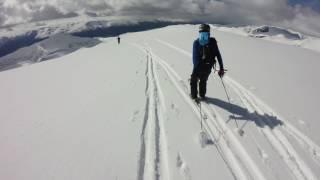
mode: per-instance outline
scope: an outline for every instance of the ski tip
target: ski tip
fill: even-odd
[[[205,103],[206,99],[207,98],[192,98],[194,102],[196,102],[198,104],[202,101],[204,101]]]

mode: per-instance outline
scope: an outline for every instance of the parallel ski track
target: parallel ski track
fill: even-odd
[[[301,145],[302,143],[307,146],[302,148],[307,148],[308,152],[314,157],[319,165],[319,159],[320,149],[318,145],[288,122],[276,114],[273,110],[247,90],[234,80],[229,77],[225,77],[227,83],[237,94],[243,102],[246,102],[245,105],[248,109],[248,110],[253,112],[255,111],[262,115],[265,114],[270,114],[280,118],[283,122],[282,128],[290,135],[296,139]],[[306,179],[310,180],[317,179],[313,173],[304,161],[300,157],[283,133],[277,127],[272,130],[268,126],[264,126],[267,128],[261,128],[261,130],[265,136],[277,151],[283,159],[293,174],[297,179]],[[157,40],[158,42],[179,52],[191,58],[192,54],[167,42],[161,40]],[[260,123],[267,125],[271,124],[270,119],[266,118],[263,119],[255,117]]]
[[[259,129],[269,141],[282,158],[286,163],[293,174],[299,179],[313,180],[317,179],[310,169],[307,165],[298,154],[288,140],[285,135],[281,132],[279,128],[275,127],[272,129],[269,127],[272,126],[272,120],[265,116],[262,119],[261,116],[257,116],[253,118],[255,118],[258,122],[260,124],[264,127]],[[255,112],[261,115],[267,114],[267,112],[263,110],[263,108],[256,100],[257,98],[252,96],[245,88],[235,81],[228,77],[225,78],[227,83],[238,95],[247,108],[251,112]]]
[[[260,111],[266,114],[272,115],[283,121],[283,125],[280,128],[285,131],[292,137],[298,141],[301,146],[302,147],[309,152],[312,157],[316,157],[311,159],[314,159],[319,166],[320,164],[320,147],[315,143],[308,137],[291,124],[289,121],[282,117],[266,104],[252,93],[237,82],[229,77],[226,78],[226,79],[229,86],[232,86],[233,83],[236,87],[232,89],[237,93],[239,97],[243,97],[243,100],[245,96],[246,97],[250,97],[248,98],[250,99],[246,98],[246,100],[249,100],[256,106],[260,109]],[[238,88],[238,91],[235,90]],[[271,121],[269,120],[267,119],[267,121]]]
[[[265,178],[262,172],[258,169],[256,165],[239,141],[233,131],[229,129],[226,125],[221,126],[221,122],[224,122],[222,118],[218,115],[213,115],[205,105],[203,108],[204,113],[208,116],[208,120],[204,122],[204,127],[206,131],[215,142],[216,147],[218,151],[227,164],[233,175],[235,179],[255,179],[264,180]],[[187,92],[185,92],[179,83],[182,81],[176,72],[163,60],[158,56],[151,52],[153,57],[155,58],[157,62],[164,70],[181,95],[184,99],[190,106],[198,117],[200,122],[200,116],[198,112],[198,107],[194,103],[189,97]],[[217,118],[220,123],[216,122]],[[231,151],[236,148],[235,152]]]
[[[140,157],[138,163],[138,167],[137,180],[158,180],[162,179],[165,180],[170,179],[169,173],[167,153],[167,147],[166,138],[164,133],[163,114],[166,110],[160,107],[161,101],[164,100],[160,86],[157,73],[156,73],[154,61],[151,56],[148,50],[145,50],[147,56],[145,76],[146,76],[146,87],[145,92],[146,96],[145,113],[143,121],[142,132],[141,131]]]

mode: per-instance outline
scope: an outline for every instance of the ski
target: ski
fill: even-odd
[[[199,97],[201,98],[198,97],[196,98],[190,98],[198,105],[202,102],[206,102],[206,98]]]

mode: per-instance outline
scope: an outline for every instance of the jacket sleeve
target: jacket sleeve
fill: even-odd
[[[193,64],[195,69],[198,65],[199,63],[199,43],[198,45],[197,40],[195,40],[193,44]]]
[[[216,52],[217,58],[219,65],[220,69],[224,69],[223,62],[220,52],[216,41],[215,45],[216,43]]]

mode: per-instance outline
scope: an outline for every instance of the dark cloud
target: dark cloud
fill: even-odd
[[[160,0],[92,0],[90,1],[84,0],[5,0],[0,0],[0,25],[59,18],[73,16],[79,14],[86,14],[91,16],[108,15],[123,15],[142,18],[153,18],[178,19],[190,21],[204,21],[212,23],[232,24],[236,25],[253,24],[259,25],[264,24],[282,26],[302,31],[311,34],[320,36],[320,29],[319,24],[320,20],[320,16],[319,12],[315,11],[311,8],[297,4],[288,4],[288,0]]]

